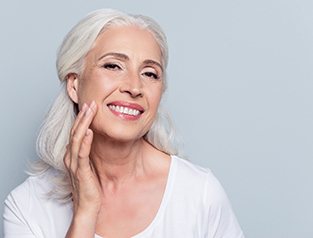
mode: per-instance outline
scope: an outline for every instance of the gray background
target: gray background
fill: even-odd
[[[0,152],[1,164],[0,179],[1,183],[0,200],[4,200],[9,191],[24,180],[27,161],[35,158],[35,139],[44,115],[59,89],[55,68],[56,49],[71,26],[92,10],[105,7],[116,8],[133,13],[140,13],[151,16],[161,24],[168,36],[170,51],[169,86],[164,103],[172,115],[182,141],[185,154],[195,163],[210,167],[225,187],[246,236],[253,238],[313,238],[313,175],[312,171],[313,127],[313,71],[313,0],[232,0],[204,1],[196,0],[183,2],[178,0],[166,1],[63,1],[59,0],[49,1],[21,1],[11,0],[0,2],[0,66],[1,94]]]

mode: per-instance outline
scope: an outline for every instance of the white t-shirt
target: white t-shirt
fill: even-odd
[[[138,234],[134,235],[133,238],[243,238],[244,236],[234,215],[231,206],[225,193],[219,182],[209,170],[202,168],[175,156],[172,157],[168,179],[164,195],[159,209],[155,217],[148,227]],[[48,199],[46,194],[51,188],[51,184],[49,178],[49,172],[39,176],[32,176],[12,191],[8,196],[5,202],[4,215],[4,230],[5,238],[64,238],[71,222],[72,214],[72,202],[61,203],[53,199]],[[101,236],[94,235],[96,238]]]

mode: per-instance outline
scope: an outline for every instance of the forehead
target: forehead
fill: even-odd
[[[134,56],[149,59],[155,60],[161,62],[161,51],[159,45],[155,39],[153,35],[149,30],[141,28],[140,27],[131,25],[132,26],[112,26],[107,29],[100,34],[96,40],[92,49],[90,53],[97,57],[109,52],[123,53],[131,57]]]

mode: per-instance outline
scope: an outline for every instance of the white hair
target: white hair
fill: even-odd
[[[151,32],[159,45],[161,51],[163,68],[166,68],[168,61],[168,49],[165,35],[157,23],[152,19],[148,17],[139,15],[131,15],[119,11],[108,9],[103,9],[92,12],[79,22],[66,36],[59,50],[57,58],[57,67],[58,75],[62,85],[61,91],[54,102],[43,123],[37,141],[37,152],[39,159],[32,164],[32,174],[40,174],[50,169],[54,170],[52,181],[54,185],[51,195],[57,199],[65,200],[71,197],[70,181],[68,177],[68,173],[64,165],[63,160],[64,155],[69,139],[70,130],[75,119],[77,111],[77,105],[69,98],[66,88],[66,80],[68,75],[72,73],[80,74],[84,68],[84,58],[91,49],[95,41],[100,34],[111,26],[135,25]],[[174,130],[168,115],[159,108],[156,118],[152,126],[144,138],[151,144],[158,149],[169,154],[178,154],[175,142]]]

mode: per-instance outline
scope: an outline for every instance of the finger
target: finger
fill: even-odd
[[[71,139],[71,158],[76,158],[77,160],[78,155],[82,142],[83,138],[84,138],[91,123],[96,113],[96,104],[93,102],[92,102],[90,107],[86,110],[77,127]]]
[[[68,148],[69,148],[67,145],[67,149],[66,151],[63,159],[65,166],[68,171],[71,182],[73,185],[73,173],[75,173],[77,169],[77,160],[71,158],[71,154]]]
[[[90,165],[90,161],[89,156],[92,142],[93,136],[93,132],[91,129],[87,129],[87,131],[84,138],[83,139],[78,155],[78,169],[91,169]]]
[[[75,172],[77,168],[77,164],[76,157],[73,161],[71,154],[73,154],[69,151],[71,151],[70,146],[71,148],[71,139],[78,125],[82,119],[84,114],[88,108],[87,104],[85,103],[83,103],[83,105],[76,118],[72,127],[70,134],[70,144],[67,145],[66,150],[67,148],[66,157],[64,157],[64,162],[66,162],[66,166],[69,171],[71,179],[72,181],[72,173],[76,173]]]
[[[66,146],[66,151],[63,159],[65,166],[69,173],[69,174],[71,178],[72,174],[75,174],[78,166],[77,159],[78,158],[73,158],[71,151],[71,146],[69,145]]]
[[[74,133],[77,126],[83,117],[84,114],[88,108],[87,104],[85,103],[84,103],[81,109],[76,117],[76,118],[72,127],[70,136],[72,136]]]
[[[76,194],[74,193],[76,185],[75,187],[75,181],[73,177],[72,165],[71,165],[72,163],[69,150],[69,145],[66,146],[66,151],[63,159],[65,166],[68,172],[68,175],[72,186],[71,190],[72,188],[72,195]]]
[[[71,168],[70,167],[70,155],[68,147],[68,144],[66,147],[66,151],[64,156],[63,159],[64,164],[67,169]]]
[[[79,124],[83,119],[86,114],[87,111],[90,107],[92,111],[96,112],[96,104],[93,100],[90,105],[89,107],[85,102],[83,105],[81,110],[78,114],[73,124],[71,131],[71,135],[72,137],[75,132]]]
[[[74,126],[73,134],[70,139],[70,155],[69,168],[73,174],[75,174],[77,170],[78,164],[77,159],[81,143],[80,134],[79,136],[80,132],[77,128],[82,127],[82,122],[84,125],[84,120],[86,123],[86,118],[87,120],[89,115],[90,117],[90,111],[88,111],[89,108],[87,104],[84,104],[82,109],[78,116],[77,120],[75,122]],[[95,102],[92,102],[91,105],[90,105],[94,112],[96,111],[96,106]],[[89,119],[89,123],[88,120],[87,121],[87,125],[89,125],[91,121]],[[92,120],[93,116],[91,119]]]

